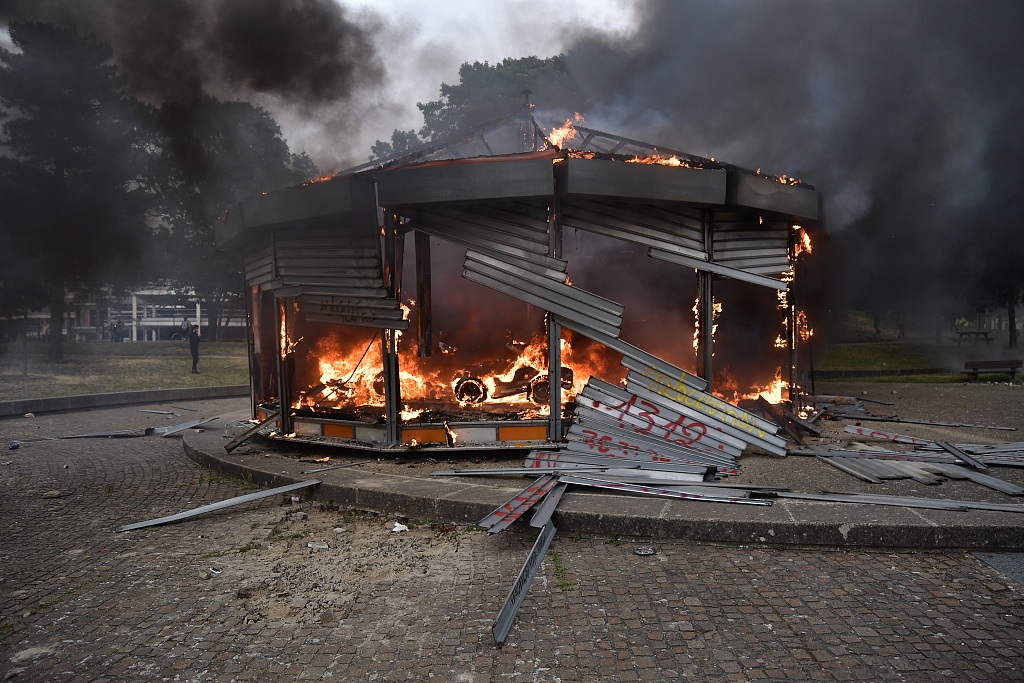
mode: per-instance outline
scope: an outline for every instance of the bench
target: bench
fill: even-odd
[[[1011,382],[1024,365],[1024,360],[1018,359],[1016,360],[994,360],[968,361],[964,363],[965,371],[969,376],[970,381],[976,381],[982,372],[989,373],[1007,373]]]
[[[970,339],[976,345],[979,340],[990,342],[994,339],[993,338],[989,330],[975,329],[957,329],[958,334],[957,345],[958,347],[964,339]]]

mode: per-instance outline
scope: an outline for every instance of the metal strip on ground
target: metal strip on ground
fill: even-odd
[[[716,497],[694,494],[657,487],[611,482],[576,476],[562,476],[560,480],[569,484],[635,493],[688,500],[698,500],[702,501],[759,505],[771,505],[771,499],[757,499],[742,497],[734,497],[724,496]]]
[[[259,430],[272,421],[277,419],[280,413],[278,410],[269,415],[263,420],[232,440],[224,446],[225,450],[229,453],[239,446]]]
[[[567,488],[567,484],[560,482],[550,490],[532,517],[529,526],[536,528],[541,528],[549,523],[552,515]]]
[[[541,531],[510,591],[500,612],[492,627],[492,634],[496,644],[499,648],[503,646],[516,615],[521,605],[552,540],[556,531],[555,527],[549,523]]]
[[[322,480],[316,479],[306,481],[240,496],[204,506],[188,511],[168,516],[122,526],[116,530],[120,532],[175,522],[240,504],[320,484]]]
[[[545,474],[537,479],[529,486],[478,522],[478,526],[482,527],[490,533],[496,533],[506,528],[543,497],[557,482],[555,475]]]

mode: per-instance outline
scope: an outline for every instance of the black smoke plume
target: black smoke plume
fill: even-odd
[[[158,102],[190,100],[203,94],[219,98],[249,99],[254,93],[288,100],[292,104],[312,108],[343,101],[362,85],[380,78],[382,71],[367,27],[349,20],[343,7],[332,0],[162,0],[154,3],[135,0],[6,0],[0,7],[0,22],[20,20],[69,26],[112,47],[116,61],[130,81],[132,94]]]
[[[972,3],[944,0],[831,2],[800,0],[686,2],[655,0],[643,4],[640,26],[628,38],[594,35],[577,37],[568,53],[568,63],[591,99],[587,125],[756,169],[803,179],[825,193],[832,258],[824,275],[830,305],[839,311],[849,304],[886,315],[937,316],[989,303],[1001,281],[1024,281],[1021,218],[1024,212],[1024,172],[1024,5],[1013,0]]]

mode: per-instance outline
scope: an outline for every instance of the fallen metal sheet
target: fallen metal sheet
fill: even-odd
[[[795,494],[788,492],[778,493],[778,497],[797,498],[812,500],[809,496],[817,495],[827,497],[829,501],[913,507],[960,511],[965,511],[970,509],[1005,512],[1024,513],[1024,505],[1004,504],[983,502],[912,497],[889,496],[877,494],[854,494],[824,491],[820,494]]]
[[[650,436],[649,432],[658,429],[658,424],[652,421],[655,416],[664,417],[664,423],[659,431],[666,431],[666,438],[677,432],[682,442],[674,444],[685,449],[705,450],[711,453],[737,458],[746,446],[747,441],[730,433],[726,435],[723,423],[704,414],[687,408],[666,399],[661,399],[651,392],[639,394],[592,377],[579,394],[586,399],[602,403],[607,408],[592,408],[587,401],[579,402],[577,410],[583,412],[594,409],[597,419],[618,424],[623,421],[622,416],[628,414],[631,418],[630,423],[642,426],[639,431],[634,430],[637,436],[663,441],[668,439]]]
[[[655,362],[648,362],[635,359],[625,355],[620,363],[626,368],[644,374],[654,373],[672,378],[672,382],[681,383],[704,392],[708,386],[707,381],[700,377],[659,359],[652,357]]]
[[[883,460],[905,460],[925,462],[944,462],[955,463],[955,457],[950,454],[942,453],[922,453],[915,451],[895,451],[851,450],[833,447],[821,448],[814,448],[806,447],[788,451],[790,455],[803,456],[845,457],[850,458],[873,458]]]
[[[966,502],[941,499],[915,498],[892,496],[833,493],[824,492],[815,494],[788,492],[772,492],[769,497],[811,501],[883,505],[955,511],[965,511],[969,509]],[[1024,511],[1023,505],[1020,511]]]
[[[853,415],[841,412],[829,412],[835,416],[845,419],[850,419],[864,421],[873,421],[918,424],[938,426],[972,428],[987,429],[1009,431],[1016,431],[1015,427],[954,422],[936,420],[920,418],[906,418],[864,415],[859,414]]]
[[[674,443],[669,439],[644,433],[641,426],[636,423],[637,418],[624,414],[622,422],[617,423],[611,420],[598,401],[598,408],[592,408],[578,405],[573,424],[569,428],[569,438],[584,444],[597,453],[604,453],[606,448],[612,448],[649,454],[655,459],[659,456],[695,463],[724,465],[734,467],[742,449],[724,448],[717,452],[706,448]],[[582,399],[588,402],[593,400],[589,396]]]
[[[874,430],[855,425],[844,425],[844,432],[868,438],[919,445],[931,445],[936,442],[927,439]]]
[[[656,404],[703,421],[728,435],[738,438],[748,444],[758,446],[775,455],[782,457],[786,455],[786,440],[776,435],[777,425],[766,426],[767,422],[711,395],[688,388],[672,388],[648,379],[639,378],[631,371],[627,377],[627,391]]]
[[[972,457],[954,445],[938,440],[935,444],[944,450],[952,454],[960,460],[964,462],[969,466],[979,470],[988,470],[987,465]]]
[[[356,461],[317,468],[302,471],[301,474],[306,474],[317,473],[331,470],[351,467],[370,463],[372,460],[362,460],[360,461]]]
[[[557,478],[552,474],[545,474],[537,479],[529,486],[479,521],[477,525],[485,529],[490,533],[497,533],[510,525],[535,504],[540,501],[557,482]]]
[[[621,323],[621,313],[608,312],[607,306],[594,304],[589,293],[542,276],[524,277],[525,269],[518,275],[483,265],[467,257],[462,277],[557,314],[565,316],[617,336]]]
[[[581,306],[586,306],[595,311],[606,315],[605,320],[611,322],[621,319],[625,307],[621,304],[604,298],[568,284],[564,273],[556,273],[554,278],[532,272],[528,269],[521,268],[500,258],[493,258],[474,251],[466,251],[466,266],[484,274],[491,274],[487,269],[489,268],[545,290],[550,290],[557,294],[562,293],[571,300],[568,305],[573,305],[577,303]]]
[[[492,626],[492,635],[496,645],[500,648],[506,640],[512,624],[541,563],[556,532],[556,528],[550,523],[543,527],[513,585],[496,620]]]
[[[696,408],[700,411],[725,423],[743,428],[753,428],[757,431],[763,431],[771,435],[777,434],[779,425],[752,412],[723,400],[708,392],[687,387],[671,377],[653,370],[649,372],[638,372],[632,369],[627,375],[627,382],[631,381],[636,385],[674,402],[680,402]],[[659,388],[668,388],[671,392],[664,392]],[[779,438],[780,443],[785,444],[784,439]]]
[[[118,532],[128,531],[153,526],[166,524],[186,519],[233,506],[292,491],[317,485],[322,482],[318,478],[236,497],[177,514],[123,526],[117,529]]]
[[[610,466],[542,461],[535,462],[551,465],[543,467],[538,466],[534,467],[527,466],[519,468],[515,467],[499,468],[466,469],[444,470],[431,472],[431,476],[491,476],[514,475],[537,475],[539,468],[550,474],[557,474],[563,471],[606,471]]]
[[[537,508],[529,523],[530,527],[541,528],[548,524],[555,510],[566,490],[567,484],[559,482],[548,492],[541,503]]]
[[[722,499],[731,502],[736,499],[749,499],[751,495],[751,491],[747,490],[727,490],[692,484],[675,484],[668,483],[659,487],[666,490],[687,493],[702,496],[709,500],[713,500]],[[639,483],[643,484],[646,482],[631,482],[625,481],[621,483]]]
[[[621,427],[607,420],[604,414],[580,407],[567,434],[568,441],[567,450],[594,455],[617,455],[639,457],[655,462],[676,462],[695,465],[713,465],[735,469],[738,455],[731,452],[714,452],[702,448],[698,449],[639,433],[631,426]]]
[[[587,427],[596,427],[593,423],[579,425],[575,424],[570,427],[567,437],[566,452],[578,455],[600,458],[609,458],[624,462],[636,463],[652,469],[666,467],[690,468],[697,467],[723,473],[735,473],[739,468],[734,460],[719,460],[707,457],[701,452],[649,448],[632,441],[626,445],[612,445],[607,441],[601,441],[604,430]],[[616,443],[628,443],[623,440]]]
[[[527,455],[525,462],[527,467],[543,468],[540,463],[555,463],[558,467],[563,463],[578,463],[588,465],[599,465],[603,468],[653,470],[701,475],[704,478],[713,477],[716,471],[714,466],[662,459],[656,460],[646,459],[640,456],[634,457],[584,453],[570,450],[552,453],[545,451],[540,452],[534,451]]]
[[[637,438],[647,438],[653,442],[735,458],[741,454],[747,444],[741,438],[722,433],[706,418],[699,419],[668,407],[656,405],[635,395],[610,386],[605,387],[598,384],[592,379],[577,398],[577,414],[584,415],[599,413],[605,420],[617,425],[630,425],[619,428],[630,431]]]
[[[630,484],[637,484],[653,486],[660,488],[668,488],[678,486],[685,486],[692,487],[700,484],[704,481],[700,476],[682,473],[674,473],[651,471],[627,471],[610,469],[606,471],[590,472],[565,472],[565,476],[583,476],[590,479]],[[660,474],[664,476],[654,476]]]
[[[934,474],[926,470],[921,468],[919,464],[904,460],[902,461],[891,461],[887,463],[889,467],[893,467],[899,471],[905,472],[907,476],[921,484],[928,485],[937,485],[942,483],[945,478]]]
[[[150,413],[163,415],[169,417],[175,417],[180,416],[180,414],[170,411],[153,410],[145,409],[139,409],[140,412]]]
[[[619,324],[610,324],[600,320],[593,319],[589,314],[594,311],[583,312],[564,305],[565,297],[559,297],[559,301],[555,301],[553,296],[546,292],[540,294],[530,291],[519,283],[513,277],[495,274],[499,277],[494,277],[466,268],[463,272],[463,278],[543,309],[557,316],[559,320],[564,320],[573,324],[586,324],[589,328],[599,330],[605,335],[616,337],[619,332]]]
[[[623,362],[624,366],[626,358],[637,361],[647,367],[659,367],[666,364],[664,361],[620,339],[616,336],[607,334],[587,325],[556,314],[552,316],[554,322],[562,326],[587,337],[592,340],[602,344],[624,356]],[[685,383],[690,384],[695,381],[688,377]],[[705,380],[695,379],[704,382],[703,387],[707,386]]]
[[[966,475],[966,478],[976,483],[1012,496],[1019,496],[1024,495],[1024,487],[1011,483],[990,475],[955,465],[933,464],[933,468],[938,470],[944,473],[952,470],[949,468],[956,468],[955,473],[958,475]]]
[[[154,433],[160,434],[163,437],[174,435],[191,428],[203,425],[218,419],[216,416],[211,418],[204,418],[192,420],[174,425],[154,428]]]
[[[862,468],[855,467],[855,464],[845,462],[845,458],[838,457],[816,456],[817,459],[850,475],[867,482],[876,484],[880,484],[881,480],[864,472]]]
[[[247,440],[270,422],[278,418],[280,412],[276,411],[268,416],[263,420],[232,440],[224,446],[225,450],[229,453]]]
[[[719,496],[715,497],[672,490],[660,487],[621,483],[606,481],[573,475],[562,475],[559,480],[568,484],[598,488],[648,495],[688,500],[759,505],[770,505],[771,501],[767,499],[759,499],[735,496]]]

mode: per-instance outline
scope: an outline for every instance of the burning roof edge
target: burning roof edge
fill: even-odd
[[[300,224],[314,224],[334,216],[349,214],[357,215],[376,214],[376,190],[372,178],[353,175],[336,175],[295,186],[265,193],[244,199],[230,208],[215,227],[215,240],[219,249],[234,249],[241,245],[244,236],[248,240],[252,235],[252,231],[283,225]]]
[[[589,152],[594,158],[571,156],[580,150],[547,149],[509,154],[496,154],[459,159],[422,159],[438,150],[450,148],[452,140],[422,146],[409,154],[364,164],[326,178],[244,199],[228,209],[215,231],[216,245],[223,249],[235,249],[255,231],[283,225],[312,224],[331,216],[375,212],[378,206],[550,196],[561,193],[755,209],[815,222],[824,220],[822,195],[809,184],[750,170],[582,127],[584,147],[597,139],[614,140],[614,152]],[[682,167],[652,163],[626,163],[641,151],[660,156],[673,155],[687,162]],[[519,115],[514,113],[451,139],[456,142],[505,124]],[[567,162],[562,180],[556,183],[553,163]],[[433,168],[430,177],[410,174]],[[618,153],[632,148],[632,154]]]

